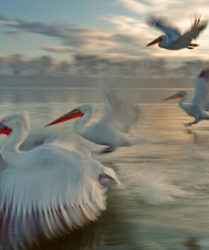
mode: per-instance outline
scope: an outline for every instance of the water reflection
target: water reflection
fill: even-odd
[[[30,248],[30,250],[55,249],[53,250],[64,249],[81,250],[85,249],[89,250],[98,249],[105,249],[112,246],[112,247],[117,246],[118,249],[144,249],[140,247],[140,237],[136,242],[134,234],[129,234],[131,229],[134,233],[134,228],[132,224],[128,220],[124,219],[124,210],[119,209],[118,202],[120,205],[120,198],[114,195],[109,199],[108,204],[108,208],[96,222],[90,224],[84,228],[80,230],[75,231],[62,237],[62,238],[49,241],[42,242],[41,246],[35,246]]]

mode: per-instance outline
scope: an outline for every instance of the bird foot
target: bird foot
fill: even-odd
[[[190,46],[196,47],[200,45],[198,44],[192,44],[194,43],[190,44]]]
[[[116,148],[109,146],[111,147],[108,147],[98,152],[101,154],[110,153],[114,151],[115,149]]]
[[[192,126],[193,123],[191,122],[187,123],[186,123],[183,125],[187,127]]]

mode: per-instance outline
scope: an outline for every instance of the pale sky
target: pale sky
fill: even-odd
[[[172,57],[176,59],[183,58],[202,59],[206,60],[208,58],[209,42],[209,25],[196,41],[201,45],[193,50],[170,51],[158,48],[158,46],[146,47],[146,44],[163,33],[147,25],[146,20],[148,16],[153,15],[162,16],[167,18],[184,32],[190,26],[195,14],[201,13],[203,18],[209,19],[209,9],[208,0],[102,0],[37,0],[33,1],[29,0],[8,1],[1,1],[0,20],[0,31],[1,39],[0,56],[8,56],[14,54],[22,54],[27,58],[45,55],[50,55],[59,60],[69,60],[70,57],[77,54],[92,55],[97,55],[101,57],[122,59],[127,58],[136,59],[158,57]]]

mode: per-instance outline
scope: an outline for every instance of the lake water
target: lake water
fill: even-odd
[[[130,250],[158,250],[209,249],[209,121],[204,121],[188,129],[183,124],[192,120],[179,107],[176,102],[164,102],[160,101],[180,89],[116,89],[119,94],[140,105],[142,112],[142,119],[131,130],[132,134],[146,139],[147,144],[121,148],[114,153],[103,155],[97,155],[93,153],[101,147],[73,135],[72,121],[48,128],[44,128],[45,125],[62,114],[83,103],[91,103],[94,107],[93,121],[97,120],[101,115],[104,106],[102,96],[98,89],[94,88],[11,88],[2,88],[0,95],[0,108],[1,116],[18,111],[28,111],[31,118],[31,133],[26,143],[26,147],[33,147],[32,141],[36,138],[42,138],[59,133],[68,133],[75,137],[92,152],[92,155],[106,166],[113,168],[119,174],[123,187],[122,191],[111,195],[107,201],[107,208],[98,220],[81,229],[68,234],[58,239],[43,243],[40,247],[36,247],[32,249],[47,250]],[[192,95],[192,90],[188,89],[190,96]]]

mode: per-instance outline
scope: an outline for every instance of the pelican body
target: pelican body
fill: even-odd
[[[39,237],[47,238],[51,238],[66,232],[85,225],[90,221],[94,221],[105,208],[106,193],[116,188],[120,187],[120,182],[113,170],[104,166],[86,154],[83,154],[55,140],[48,140],[43,144],[29,151],[21,151],[19,147],[25,139],[29,130],[29,118],[27,113],[9,115],[3,119],[0,124],[0,134],[7,134],[6,142],[1,146],[1,157],[8,163],[8,167],[0,172],[0,195],[1,199],[0,208],[0,233],[1,239],[7,237],[15,249],[38,241]]]
[[[130,125],[134,123],[138,120],[139,113],[137,107],[133,105],[128,104],[124,102],[120,99],[110,90],[106,88],[105,89],[103,85],[99,85],[103,91],[105,95],[106,105],[105,112],[101,119],[94,123],[90,125],[85,124],[90,120],[92,113],[92,108],[89,104],[85,104],[65,114],[47,125],[45,126],[49,126],[66,121],[71,119],[78,118],[74,124],[74,129],[79,135],[88,140],[94,143],[109,146],[100,152],[102,153],[108,153],[113,151],[117,148],[123,146],[130,146],[136,144],[144,143],[144,140],[138,137],[127,134],[130,128]]]
[[[178,98],[180,98],[179,102],[179,106],[189,115],[195,118],[196,119],[192,122],[186,123],[185,126],[190,126],[197,123],[202,120],[209,120],[209,115],[204,111],[209,111],[209,68],[208,66],[204,68],[203,69],[195,81],[195,93],[193,99],[191,103],[184,103],[186,100],[187,96],[187,92],[185,91],[181,91],[163,100],[170,100]]]
[[[192,42],[192,40],[197,38],[202,31],[207,27],[207,21],[202,21],[201,22],[200,17],[196,17],[192,25],[185,33],[181,34],[181,33],[178,28],[174,27],[171,25],[165,20],[156,17],[152,17],[148,20],[148,24],[164,32],[165,34],[158,37],[158,38],[151,42],[146,45],[150,46],[158,43],[158,47],[170,50],[177,50],[185,48],[192,49],[200,45],[197,44]]]

